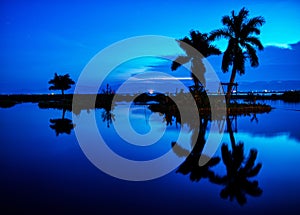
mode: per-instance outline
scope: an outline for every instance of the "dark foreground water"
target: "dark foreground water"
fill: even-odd
[[[1,172],[0,177],[0,214],[37,214],[180,214],[202,214],[241,213],[245,214],[296,213],[300,208],[300,132],[299,128],[300,116],[300,104],[288,104],[278,101],[271,104],[277,108],[266,114],[259,114],[255,116],[243,116],[232,120],[232,127],[236,144],[243,143],[244,160],[240,165],[245,167],[247,159],[251,149],[257,150],[257,155],[248,173],[234,179],[234,170],[225,165],[226,160],[221,154],[221,143],[215,155],[219,159],[216,164],[205,170],[197,169],[190,160],[185,165],[181,166],[181,170],[176,169],[163,177],[149,181],[137,182],[126,181],[114,178],[100,171],[86,158],[78,143],[69,121],[65,121],[64,129],[59,129],[58,121],[52,119],[62,119],[62,110],[42,110],[35,104],[21,104],[8,109],[0,109],[0,122],[1,134],[0,157]],[[103,119],[110,118],[105,111],[100,109],[95,112],[100,131],[113,150],[124,157],[137,160],[148,160],[159,156],[171,149],[171,142],[176,140],[180,127],[176,127],[175,122],[167,127],[166,133],[158,143],[148,149],[138,150],[131,145],[125,143],[116,135],[113,126]],[[159,128],[164,123],[164,116],[156,113],[150,118],[151,112],[144,106],[134,106],[131,112],[131,124],[140,134],[149,131],[149,119],[155,128]],[[228,150],[232,152],[232,145],[228,133],[224,133],[222,142],[227,144]],[[187,140],[193,136],[187,127],[183,132]],[[66,112],[64,119],[72,119],[71,112]],[[182,147],[190,151],[189,143]],[[123,116],[114,116],[115,120],[120,120]],[[88,113],[84,111],[80,114],[93,114],[93,110]],[[260,169],[253,170],[259,163]],[[209,132],[209,122],[206,130]]]

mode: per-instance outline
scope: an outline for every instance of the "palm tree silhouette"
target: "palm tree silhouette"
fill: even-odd
[[[103,107],[103,110],[101,114],[102,121],[108,123],[106,124],[107,126],[108,129],[114,120],[115,122],[115,114],[112,113],[112,109],[115,107],[111,106],[105,105],[107,106]]]
[[[72,129],[75,127],[75,124],[72,123],[72,120],[65,118],[65,115],[66,109],[63,109],[62,118],[54,119],[50,119],[50,123],[49,127],[55,130],[56,134],[56,136],[59,136],[59,134],[64,134],[62,133],[70,134]]]
[[[206,70],[205,66],[203,62],[203,59],[208,57],[212,55],[217,55],[221,54],[221,51],[210,43],[213,41],[207,34],[192,30],[190,33],[190,37],[185,37],[177,41],[179,45],[185,52],[187,56],[178,56],[172,64],[171,69],[172,71],[177,70],[177,68],[186,63],[191,62],[191,67],[192,73],[191,75],[195,85],[195,89],[199,89],[201,83],[204,88],[206,84],[204,75]],[[197,75],[200,79],[198,81]],[[190,48],[191,45],[194,49]]]
[[[227,175],[221,177],[217,175],[210,177],[210,181],[217,184],[225,186],[220,193],[221,198],[227,199],[228,197],[231,201],[235,198],[240,205],[244,205],[247,201],[246,194],[257,197],[261,195],[263,191],[259,188],[258,181],[250,181],[249,178],[256,176],[259,172],[262,166],[261,162],[255,165],[255,161],[257,157],[257,150],[251,148],[248,158],[245,158],[244,153],[244,143],[240,142],[236,145],[230,122],[228,125],[229,120],[227,120],[228,131],[230,134],[230,138],[232,147],[232,151],[229,150],[228,145],[223,144],[221,148],[222,156],[222,160],[226,168]]]
[[[53,85],[49,87],[49,90],[61,90],[62,95],[64,96],[64,91],[70,89],[72,84],[73,85],[76,83],[71,79],[69,74],[61,75],[57,75],[57,73],[55,73],[54,76],[55,77],[48,82],[50,84],[52,84]]]
[[[222,23],[225,27],[221,29],[216,30],[211,33],[210,39],[223,38],[228,39],[228,45],[223,55],[222,64],[222,72],[228,72],[229,67],[232,66],[232,70],[229,84],[227,90],[226,97],[227,105],[230,101],[230,98],[233,85],[237,72],[241,75],[245,73],[245,62],[249,58],[251,67],[257,67],[259,63],[255,47],[259,50],[263,50],[263,46],[260,41],[255,35],[260,35],[260,31],[259,28],[265,23],[265,19],[261,16],[259,16],[248,19],[249,11],[243,7],[236,16],[234,11],[231,12],[231,16],[223,16]]]
[[[175,142],[172,142],[172,148],[174,152],[177,156],[182,157],[186,157],[185,161],[179,166],[176,172],[181,174],[186,175],[190,174],[190,181],[199,181],[203,178],[210,178],[215,177],[215,174],[210,168],[216,165],[221,161],[219,157],[208,158],[204,158],[210,160],[204,165],[199,167],[199,160],[204,147],[206,142],[205,139],[205,135],[208,123],[208,118],[206,117],[201,119],[200,120],[200,130],[194,128],[192,132],[193,132],[192,139],[192,143],[196,143],[193,147],[191,152],[183,148]]]

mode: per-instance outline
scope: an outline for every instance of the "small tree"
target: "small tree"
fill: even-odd
[[[49,81],[48,83],[53,85],[49,87],[49,90],[61,90],[62,94],[63,95],[64,95],[64,91],[70,89],[72,84],[73,85],[76,83],[71,79],[69,74],[61,75],[57,75],[57,73],[55,73],[54,78]]]

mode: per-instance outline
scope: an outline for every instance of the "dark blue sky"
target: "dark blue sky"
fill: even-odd
[[[47,81],[53,76],[54,72],[63,73],[68,73],[76,80],[83,68],[94,55],[102,49],[115,42],[133,36],[151,34],[162,35],[177,38],[183,38],[192,29],[207,32],[221,27],[221,16],[229,14],[231,10],[238,10],[245,6],[250,10],[250,16],[262,15],[268,21],[262,29],[261,39],[266,48],[265,52],[261,54],[261,66],[255,70],[248,70],[241,80],[245,81],[268,80],[300,80],[299,69],[299,46],[288,46],[300,42],[299,15],[300,4],[297,0],[283,1],[237,0],[225,2],[221,0],[213,1],[198,1],[194,0],[178,1],[160,1],[156,0],[148,1],[69,1],[25,1],[1,0],[0,19],[1,38],[0,42],[1,54],[0,63],[1,68],[0,93],[31,92],[46,92],[48,87]],[[215,70],[219,70],[219,59],[211,59]],[[225,46],[225,41],[220,41],[216,43],[222,50]],[[226,75],[219,78],[227,79]]]

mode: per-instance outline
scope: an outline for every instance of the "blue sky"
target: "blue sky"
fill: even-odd
[[[253,75],[251,70],[241,79],[245,80],[277,79],[281,80],[300,79],[299,71],[295,71],[299,66],[295,56],[299,56],[300,49],[296,49],[297,54],[291,54],[292,48],[289,44],[294,44],[300,41],[300,31],[299,27],[300,13],[299,14],[300,4],[297,0],[283,1],[235,0],[225,2],[220,0],[214,1],[198,1],[194,0],[178,1],[160,1],[156,0],[148,1],[68,1],[25,1],[1,0],[0,19],[1,38],[0,43],[1,53],[0,64],[1,68],[0,93],[17,92],[46,92],[48,87],[47,81],[53,76],[54,72],[62,73],[68,73],[76,80],[84,67],[93,56],[102,49],[114,42],[134,36],[152,34],[162,35],[177,38],[183,38],[192,29],[198,30],[202,32],[209,32],[222,26],[220,22],[222,16],[229,14],[231,10],[239,10],[244,6],[250,10],[250,16],[263,15],[267,21],[262,29],[261,40],[265,46],[275,46],[272,50],[266,49],[266,57],[262,54],[263,60],[260,68],[256,69],[263,73],[263,68],[266,72],[263,76]],[[273,58],[280,58],[281,70],[275,65],[272,70],[273,76],[267,77],[271,70],[268,64],[275,64],[279,62],[269,62]],[[223,50],[226,42],[222,40],[216,43]],[[215,64],[217,71],[219,59],[212,59]],[[282,69],[288,66],[289,70],[282,74]],[[227,79],[226,75],[220,78]]]

